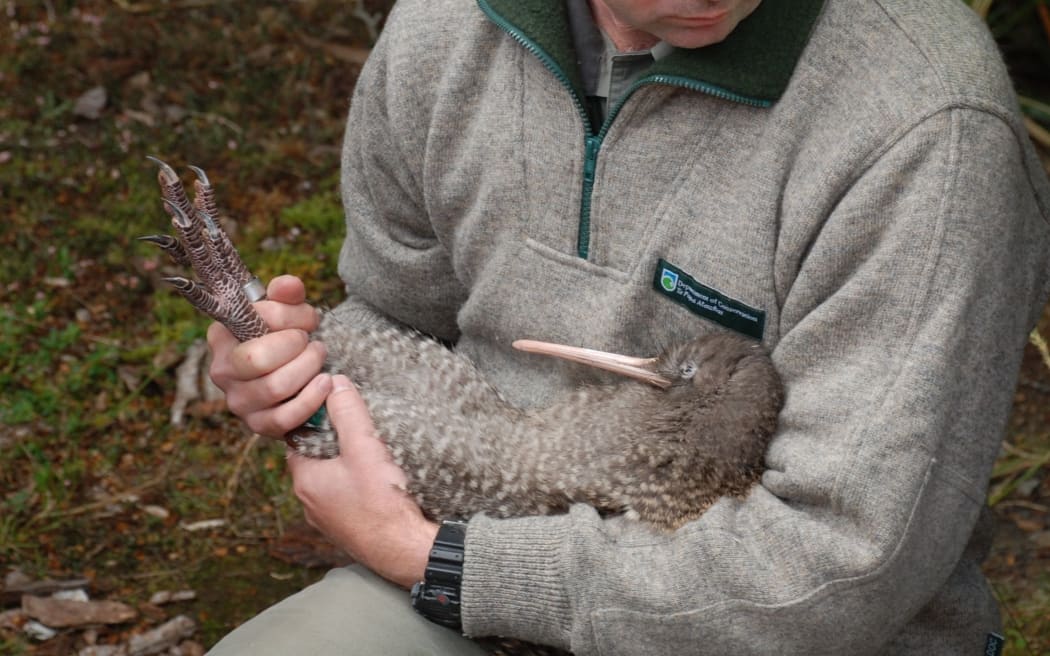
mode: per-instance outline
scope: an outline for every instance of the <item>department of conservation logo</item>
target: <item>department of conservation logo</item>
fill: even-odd
[[[679,277],[678,274],[666,268],[664,268],[661,273],[660,282],[661,286],[668,292],[673,292],[677,287]]]
[[[687,272],[660,258],[653,270],[652,286],[655,291],[699,316],[747,336],[761,340],[764,330],[766,311],[749,305],[697,280]]]

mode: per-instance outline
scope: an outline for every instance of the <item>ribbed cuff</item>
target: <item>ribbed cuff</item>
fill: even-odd
[[[572,625],[572,612],[566,587],[565,554],[572,523],[569,515],[498,520],[479,515],[470,521],[467,532],[461,611],[464,634],[475,637],[494,636],[515,637],[568,649]]]

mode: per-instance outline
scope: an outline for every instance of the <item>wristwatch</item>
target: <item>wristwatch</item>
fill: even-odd
[[[430,621],[457,630],[461,630],[461,588],[465,547],[465,540],[467,523],[458,521],[443,521],[437,535],[429,556],[423,581],[414,584],[411,593],[412,607]]]

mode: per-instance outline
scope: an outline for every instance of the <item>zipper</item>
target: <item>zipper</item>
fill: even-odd
[[[584,127],[585,141],[584,177],[578,226],[577,253],[580,258],[587,259],[589,248],[590,198],[593,186],[595,166],[602,139],[593,133],[584,103],[576,92],[564,71],[544,49],[523,33],[514,25],[495,12],[486,0],[476,0],[479,7],[494,24],[504,31],[529,52],[538,58],[541,62],[569,92]]]
[[[577,255],[582,259],[587,259],[589,253],[591,200],[598,154],[605,134],[595,136],[588,134],[585,140],[585,151],[583,183],[577,245]]]
[[[609,113],[598,133],[594,134],[583,102],[573,87],[567,75],[554,59],[534,41],[497,13],[486,0],[477,0],[478,6],[495,25],[504,31],[542,63],[568,91],[581,119],[585,132],[583,179],[578,227],[577,254],[581,259],[589,259],[591,199],[598,156],[603,142],[611,124],[625,103],[638,88],[647,84],[661,84],[688,89],[726,100],[757,107],[768,107],[772,105],[771,101],[741,95],[711,84],[685,77],[659,74],[646,76],[638,80],[627,90]]]

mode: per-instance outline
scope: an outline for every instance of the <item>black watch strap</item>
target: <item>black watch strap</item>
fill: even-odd
[[[461,588],[465,548],[466,523],[455,521],[444,521],[439,529],[426,566],[424,580],[416,583],[411,590],[412,607],[428,619],[438,624],[457,630],[461,630]]]

